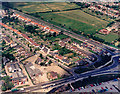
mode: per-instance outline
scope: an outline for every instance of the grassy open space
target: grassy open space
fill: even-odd
[[[23,11],[23,12],[28,13],[43,12],[55,10],[55,11],[58,10],[63,10],[75,8],[76,8],[80,7],[75,4],[71,3],[59,2],[61,3],[57,2],[14,2],[16,3],[12,3],[14,7],[15,8],[16,8]]]
[[[118,37],[118,34],[111,33],[107,35],[96,34],[94,35],[100,38],[105,40],[105,42],[109,42],[110,43],[115,40],[118,39],[119,35]]]
[[[58,25],[64,26],[64,27],[69,29],[70,28],[77,31],[81,31],[87,34],[94,34],[96,33],[98,29],[103,29],[101,28],[107,27],[105,26],[109,23],[108,22],[100,19],[96,17],[90,15],[80,10],[72,10],[68,11],[57,12],[51,13],[41,13],[37,14],[41,17],[37,17],[40,18],[42,17],[44,20],[48,20],[48,22]]]

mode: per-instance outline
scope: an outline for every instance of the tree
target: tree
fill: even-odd
[[[32,49],[30,48],[31,53],[32,51]]]
[[[3,79],[5,82],[6,83],[10,81],[10,77],[9,76],[5,76],[4,78],[3,76]]]
[[[42,66],[46,65],[42,62],[39,64]]]
[[[52,62],[51,59],[48,63],[49,64],[53,63]]]
[[[6,91],[7,90],[5,86],[3,86],[5,85],[1,86],[2,91]]]
[[[39,57],[42,59],[43,59],[43,57],[41,53]]]
[[[2,45],[6,44],[6,43],[3,39]]]
[[[14,88],[13,82],[12,84],[11,80],[9,76],[4,76],[6,77],[3,77],[4,82],[5,81],[2,85],[2,89],[3,91],[10,90],[13,86]]]

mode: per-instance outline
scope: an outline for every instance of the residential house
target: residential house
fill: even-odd
[[[12,42],[13,41],[8,38],[10,37],[3,37],[4,41],[5,39],[6,45],[10,45]]]

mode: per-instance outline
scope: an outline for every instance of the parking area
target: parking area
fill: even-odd
[[[119,88],[120,78],[118,78],[107,82],[103,82],[98,84],[91,84],[87,86],[83,87],[80,87],[73,92],[92,92],[97,93],[97,92],[101,93],[106,92],[120,92],[120,86]]]

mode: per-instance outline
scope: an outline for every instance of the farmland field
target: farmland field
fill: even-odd
[[[81,31],[87,34],[95,34],[99,28],[100,29],[106,27],[106,26],[108,23],[109,22],[100,19],[96,17],[95,17],[83,12],[84,11],[78,10],[72,10],[68,11],[57,12],[51,13],[41,13],[37,14],[40,16],[41,19],[41,17],[45,19],[43,20],[48,20],[50,22],[54,24],[59,25],[65,26],[65,28],[69,28],[73,29],[77,31]]]
[[[62,3],[54,2],[55,3],[51,2],[53,3],[48,2],[50,3],[46,2],[26,2],[22,3],[24,2],[20,3],[21,2],[17,3],[12,3],[14,7],[15,8],[16,8],[23,11],[23,12],[28,13],[43,12],[55,10],[63,10],[76,8],[80,7],[75,4],[71,3],[67,3],[61,2]]]
[[[115,40],[118,39],[118,34],[115,34],[111,33],[107,35],[104,35],[96,34],[94,35],[100,38],[105,40],[105,42],[109,42],[110,43]]]

